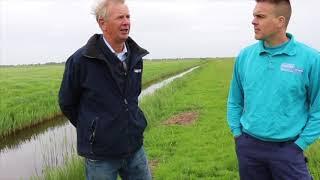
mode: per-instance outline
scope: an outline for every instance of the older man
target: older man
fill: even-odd
[[[138,106],[138,97],[141,91],[141,82],[143,67],[142,57],[148,54],[146,50],[140,47],[129,37],[130,25],[130,16],[128,8],[123,0],[103,0],[98,3],[95,10],[96,19],[103,34],[94,34],[85,45],[77,51],[67,60],[64,74],[59,94],[59,103],[62,111],[70,121],[77,129],[77,149],[79,155],[85,157],[86,177],[90,180],[104,179],[113,180],[117,179],[118,174],[124,179],[136,179],[149,180],[151,177],[145,153],[143,147],[143,133],[147,124],[145,116]]]

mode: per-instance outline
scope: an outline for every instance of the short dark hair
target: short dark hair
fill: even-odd
[[[267,2],[277,4],[281,2],[285,2],[290,4],[290,0],[256,0],[256,2]]]
[[[292,11],[291,6],[290,0],[256,0],[257,3],[262,2],[267,2],[275,5],[276,6],[276,10],[275,14],[278,16],[284,16],[286,20],[286,26],[288,26]]]

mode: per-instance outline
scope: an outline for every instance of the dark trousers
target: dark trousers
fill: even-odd
[[[303,152],[293,141],[283,142],[270,142],[262,141],[251,136],[247,134],[243,133],[242,135],[236,138],[236,151],[238,159],[239,167],[240,179],[243,180],[313,180],[308,170],[305,158]]]

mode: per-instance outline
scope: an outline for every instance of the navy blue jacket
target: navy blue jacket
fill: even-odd
[[[121,66],[121,62],[110,50],[105,44],[102,35],[96,34],[89,39],[88,43],[73,54],[67,61],[65,66],[65,70],[59,93],[59,104],[63,113],[77,129],[77,149],[79,155],[92,159],[101,160],[128,157],[142,146],[143,142],[143,132],[147,125],[146,119],[142,111],[138,106],[138,97],[141,91],[141,85],[143,65],[142,57],[149,53],[146,50],[140,47],[129,37],[126,43],[128,51],[127,60],[127,70]]]

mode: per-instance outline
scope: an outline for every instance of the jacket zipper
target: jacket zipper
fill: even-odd
[[[92,122],[90,127],[91,133],[89,140],[90,144],[90,148],[91,146],[90,151],[92,155],[93,153],[93,146],[95,141],[96,131],[96,122],[98,118],[97,116]]]

